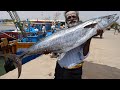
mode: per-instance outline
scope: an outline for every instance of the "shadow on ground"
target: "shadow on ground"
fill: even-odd
[[[97,36],[93,37],[95,39],[103,39],[104,37],[101,38]]]
[[[93,63],[86,61],[85,62],[83,68],[83,79],[120,79],[120,69],[113,67],[109,67],[111,66],[104,65]]]

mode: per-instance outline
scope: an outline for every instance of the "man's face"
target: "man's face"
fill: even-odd
[[[75,11],[70,11],[66,13],[66,22],[68,25],[68,27],[72,27],[76,25],[77,25],[78,21],[78,17]]]

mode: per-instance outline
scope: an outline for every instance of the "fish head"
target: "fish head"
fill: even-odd
[[[109,15],[98,18],[101,19],[99,23],[98,24],[99,28],[101,29],[106,28],[115,22],[119,19],[119,15],[118,17],[117,14],[111,14],[113,15]]]

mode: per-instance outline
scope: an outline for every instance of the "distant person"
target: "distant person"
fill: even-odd
[[[83,44],[65,53],[52,53],[51,58],[57,58],[56,66],[55,71],[55,75],[54,73],[55,78],[53,79],[81,79],[82,77],[82,73],[83,69],[84,59],[88,57],[89,53],[89,49],[91,40],[93,38],[88,39],[84,44]],[[75,26],[80,23],[79,12],[77,11],[67,11],[64,13],[65,19],[65,23],[66,21],[67,28],[70,28]],[[46,50],[45,54],[49,53]]]
[[[53,23],[51,27],[52,31],[53,34],[55,31],[55,24]]]
[[[43,37],[47,36],[46,35],[46,28],[44,24],[42,26]]]
[[[120,33],[120,25],[116,24],[113,28],[115,30],[114,34],[116,34],[116,32]]]
[[[39,31],[38,28],[35,28],[35,31],[38,32]]]
[[[64,24],[61,24],[60,27],[60,29],[64,29],[65,28]]]

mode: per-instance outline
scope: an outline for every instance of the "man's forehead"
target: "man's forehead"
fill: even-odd
[[[74,11],[70,11],[66,13],[66,16],[72,15],[76,15],[76,12]]]

